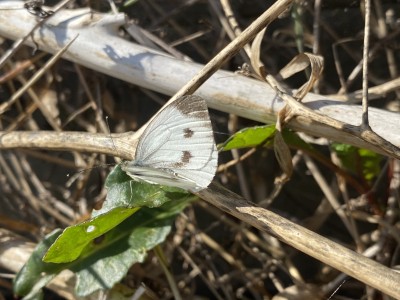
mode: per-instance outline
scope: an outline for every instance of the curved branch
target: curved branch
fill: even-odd
[[[200,192],[199,195],[208,202],[222,210],[266,233],[270,234],[299,250],[333,267],[395,298],[400,300],[400,291],[397,286],[400,281],[400,273],[382,265],[366,257],[327,239],[268,210],[257,206],[253,203],[249,202],[232,192],[216,184],[212,184],[209,188]]]

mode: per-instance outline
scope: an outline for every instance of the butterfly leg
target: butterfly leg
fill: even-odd
[[[129,181],[130,190],[131,194],[130,192],[130,202],[132,202],[133,189],[132,188],[132,180]]]

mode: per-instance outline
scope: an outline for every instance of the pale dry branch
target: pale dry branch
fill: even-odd
[[[121,134],[114,134],[110,135],[97,133],[78,132],[74,132],[32,131],[14,131],[10,132],[0,132],[0,150],[20,148],[25,149],[37,149],[61,151],[73,151],[93,153],[100,153],[131,160],[134,158],[135,151],[138,140],[138,135],[132,132],[128,132]]]
[[[118,37],[117,28],[125,23],[124,15],[110,15],[92,14],[87,10],[61,10],[44,24],[34,35],[35,40],[38,44],[41,50],[53,53],[57,51],[79,32],[79,36],[64,57],[65,58],[101,72],[168,95],[173,95],[191,78],[201,69],[201,65],[176,59],[164,54],[153,50],[124,40]],[[218,71],[196,92],[208,100],[209,107],[257,121],[271,123],[275,122],[277,114],[284,104],[277,96],[274,90],[264,83],[229,72],[223,71]],[[355,105],[345,105],[341,102],[315,94],[308,94],[303,101],[307,107],[321,114],[340,121],[351,126],[357,126],[362,114],[361,106]],[[381,153],[386,153],[379,148],[353,136],[341,128],[329,127],[317,121],[312,121],[305,117],[299,116],[287,124],[290,128],[310,134],[368,149]],[[393,145],[400,146],[400,135],[397,129],[400,122],[400,115],[375,108],[369,108],[369,124],[375,132]],[[18,39],[27,34],[36,23],[35,18],[24,11],[5,11],[0,14],[0,35],[13,39]],[[0,7],[15,5],[16,1],[1,1]],[[27,43],[33,45],[32,41],[28,38]],[[20,22],[13,22],[16,18]]]
[[[266,209],[258,207],[219,185],[213,184],[207,189],[198,194],[205,200],[211,204],[247,223],[261,230],[274,236],[297,249],[369,285],[397,299],[400,299],[400,291],[397,286],[400,281],[400,273],[384,266],[378,263],[321,236],[276,214]]]
[[[274,91],[263,83],[222,71],[218,71],[200,88],[199,93],[207,98],[211,107],[263,122],[273,122],[283,105],[282,98],[289,102],[297,102],[291,106],[293,119],[287,124],[292,128],[361,147],[365,147],[390,156],[399,158],[400,154],[395,145],[400,145],[400,135],[396,132],[400,119],[398,115],[371,108],[371,123],[375,130],[392,143],[382,148],[382,141],[361,132],[355,123],[361,115],[361,106],[346,106],[318,95],[311,95],[301,103]],[[201,69],[200,65],[179,61],[161,53],[125,41],[117,37],[116,28],[124,23],[122,16],[92,15],[82,11],[62,11],[42,27],[39,34],[35,35],[35,40],[44,51],[54,52],[66,43],[70,34],[80,31],[80,36],[67,53],[66,58],[91,68],[145,87],[171,95],[177,91],[184,83]],[[349,275],[394,297],[400,298],[400,292],[396,290],[400,277],[398,273],[299,226],[265,209],[259,207],[220,187],[214,185],[199,194],[202,198],[222,210],[265,232],[273,235],[303,252]],[[95,152],[132,159],[140,132],[112,136],[112,141],[109,135],[77,132],[0,132],[0,149],[31,148],[54,150]],[[275,11],[274,15],[262,16],[261,21],[243,33],[217,57],[208,64],[199,75],[181,89],[175,96],[193,92],[202,84],[230,57],[249,41],[281,11]],[[9,32],[11,26],[21,26],[17,24],[3,24],[7,17],[0,14],[0,34],[15,39],[14,33]],[[24,14],[21,23],[33,24],[32,18]],[[275,7],[281,5],[281,10],[292,1],[278,1]]]

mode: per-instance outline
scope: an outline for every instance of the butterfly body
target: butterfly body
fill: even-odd
[[[197,191],[204,189],[210,184],[216,172],[218,155],[215,143],[207,106],[205,100],[198,96],[192,95],[182,97],[163,108],[148,125],[139,140],[134,160],[122,162],[121,168],[134,180],[182,188],[186,190]]]

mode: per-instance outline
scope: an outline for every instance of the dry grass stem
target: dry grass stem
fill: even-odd
[[[396,12],[400,10],[400,4],[368,1],[361,8],[350,3],[280,0],[271,5],[263,1],[187,1],[177,6],[169,1],[88,1],[86,6],[77,1],[64,0],[56,7],[45,7],[39,2],[18,1],[0,1],[0,68],[0,268],[0,299],[15,297],[11,280],[48,233],[89,219],[93,211],[111,203],[109,172],[118,159],[133,160],[141,133],[163,105],[183,95],[195,93],[207,100],[216,141],[221,145],[239,131],[233,150],[220,152],[218,170],[211,185],[197,194],[203,201],[191,202],[175,220],[175,226],[163,225],[162,242],[121,274],[124,279],[108,291],[97,292],[86,299],[111,299],[120,288],[130,290],[133,297],[190,299],[194,298],[237,299],[269,298],[324,299],[331,297],[358,299],[399,298],[400,229],[400,116],[397,41],[400,32]],[[59,274],[47,288],[62,298],[76,299],[72,272]],[[104,240],[94,240],[90,245],[101,256],[105,247],[96,243],[109,242],[107,232]],[[145,228],[155,232],[157,227]],[[50,297],[46,288],[44,298]]]

